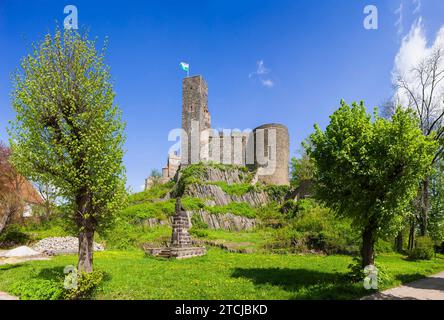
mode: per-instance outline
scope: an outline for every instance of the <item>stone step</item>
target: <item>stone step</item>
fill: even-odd
[[[168,248],[166,248],[160,252],[157,256],[157,257],[170,258],[171,256],[171,250]]]

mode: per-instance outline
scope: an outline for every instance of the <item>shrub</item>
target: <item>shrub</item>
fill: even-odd
[[[353,232],[349,221],[337,218],[330,210],[319,206],[313,206],[314,202],[310,200],[296,202],[288,201],[281,207],[281,211],[293,212],[286,215],[282,213],[277,218],[272,212],[265,218],[269,225],[271,218],[276,217],[276,225],[280,228],[273,232],[274,242],[272,246],[282,249],[286,246],[292,252],[305,251],[312,250],[321,251],[328,254],[341,253],[345,254],[358,252],[356,232]]]
[[[4,248],[20,245],[27,244],[30,240],[30,238],[28,234],[23,232],[19,225],[9,225],[0,235],[0,247],[6,247]]]
[[[204,222],[201,217],[197,214],[193,214],[191,218],[191,220],[192,228],[199,229],[208,229],[208,224],[204,223]]]
[[[349,272],[345,275],[345,279],[353,283],[364,282],[364,279],[368,276],[362,267],[362,263],[360,258],[355,257],[352,263],[348,266]],[[387,271],[384,267],[377,263],[374,263],[377,271],[377,277],[378,287],[383,286],[391,282],[391,278]]]
[[[77,276],[77,286],[72,289],[67,289],[64,295],[65,299],[70,300],[79,300],[90,299],[97,288],[103,280],[105,274],[101,271],[94,271],[90,273],[79,273]]]
[[[283,213],[290,219],[300,217],[302,212],[311,210],[312,209],[319,207],[314,200],[310,199],[302,199],[298,201],[297,201],[290,199],[284,202],[281,207],[279,211]]]
[[[294,218],[298,215],[299,211],[299,207],[298,202],[295,201],[291,199],[284,202],[280,209],[280,213],[281,212],[287,216],[289,219]]]
[[[205,208],[205,203],[203,199],[190,197],[185,197],[181,199],[182,206],[183,206],[185,210],[194,211],[198,211],[201,209]]]
[[[163,198],[171,191],[174,186],[175,182],[171,181],[166,183],[152,186],[150,189],[130,195],[128,198],[129,203],[133,203],[131,204],[142,202],[150,201]]]
[[[174,198],[166,201],[146,202],[129,206],[123,211],[123,215],[132,218],[141,219],[154,218],[165,219],[170,216],[174,215],[175,211],[175,202]]]
[[[256,216],[256,212],[255,208],[252,208],[248,203],[232,202],[226,205],[222,206],[220,206],[206,207],[205,210],[212,214],[219,214],[232,213],[232,214],[246,217],[251,218],[255,218]]]
[[[285,226],[290,222],[286,219],[285,215],[280,212],[279,205],[275,202],[270,202],[270,203],[257,209],[257,215],[259,218],[263,227],[279,228]]]
[[[53,280],[37,279],[28,279],[30,280],[15,282],[9,289],[10,293],[19,297],[23,300],[56,300],[63,299],[64,290],[61,283]]]
[[[381,239],[379,239],[375,244],[375,252],[380,253],[390,253],[394,251],[394,246],[393,241],[389,241]]]
[[[265,190],[269,196],[273,201],[276,201],[282,203],[288,195],[290,191],[290,187],[285,185],[266,185]]]
[[[306,198],[307,199],[302,199],[297,202],[297,207],[299,211],[305,211],[313,209],[320,206],[316,203],[316,201],[312,199]]]
[[[275,252],[292,252],[290,253],[299,252],[304,252],[308,250],[308,249],[305,243],[305,239],[301,233],[290,227],[288,226],[274,230],[273,239],[269,242],[265,244],[265,248]]]
[[[227,182],[223,181],[218,181],[214,182],[209,182],[209,184],[216,185],[220,187],[224,192],[230,195],[234,195],[241,196],[250,191],[254,190],[254,186],[248,183],[228,184]]]
[[[426,236],[421,236],[416,239],[414,249],[410,251],[409,256],[410,259],[415,260],[429,260],[433,258],[435,253],[434,250],[434,244],[431,238]]]
[[[190,234],[200,238],[208,237],[209,236],[209,232],[206,230],[199,229],[195,229],[193,226],[190,230]]]

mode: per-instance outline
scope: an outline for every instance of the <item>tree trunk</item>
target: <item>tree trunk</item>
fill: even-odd
[[[86,272],[88,273],[93,271],[93,242],[94,238],[95,226],[94,220],[91,216],[91,200],[86,190],[82,190],[76,198],[76,205],[77,209],[76,220],[77,225],[79,228],[78,241],[79,239],[78,264],[78,272]]]
[[[397,236],[395,242],[396,251],[400,253],[401,251],[402,253],[403,247],[403,231],[400,231]]]
[[[362,266],[363,268],[369,265],[374,265],[374,261],[375,257],[374,253],[375,235],[375,228],[370,225],[365,228],[362,235],[362,245],[361,252],[362,262]]]
[[[413,249],[414,245],[415,227],[415,218],[412,218],[410,224],[409,236],[408,245],[408,249],[409,251]]]
[[[421,236],[425,236],[427,235],[428,223],[428,219],[430,207],[429,188],[429,179],[427,176],[421,183],[420,207],[420,234]]]
[[[0,234],[4,230],[8,223],[10,219],[10,216],[8,210],[9,209],[5,209],[3,213],[0,212]],[[0,207],[0,211],[2,210]]]
[[[85,230],[80,231],[78,236],[79,240],[78,266],[78,272],[93,272],[93,250],[94,230],[89,229],[85,228]]]
[[[12,199],[5,200],[3,206],[0,207],[0,234],[12,221],[12,220],[16,218],[21,212],[21,208],[22,208],[19,202],[14,202],[15,200],[14,198],[10,198]]]

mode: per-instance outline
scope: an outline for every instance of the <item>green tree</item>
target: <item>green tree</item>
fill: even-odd
[[[408,70],[396,70],[392,77],[395,90],[392,106],[399,104],[412,109],[418,117],[418,124],[423,134],[441,142],[432,160],[432,165],[434,165],[442,159],[444,159],[444,144],[441,143],[444,138],[444,88],[441,83],[444,79],[444,48],[441,46],[437,46],[415,64]],[[426,175],[419,185],[418,199],[416,200],[417,219],[419,226],[419,231],[421,236],[427,236],[429,217],[431,207],[430,190],[431,177]],[[412,220],[412,224],[411,228],[415,229],[415,220]],[[391,109],[387,105],[386,109]]]
[[[440,160],[433,168],[433,172],[430,176],[430,191],[431,207],[429,220],[428,227],[428,232],[431,238],[436,241],[444,241],[444,161]]]
[[[162,175],[159,170],[155,169],[152,169],[150,175],[150,177],[152,181],[152,186],[157,186],[159,185],[161,181]]]
[[[114,103],[114,93],[111,85],[109,69],[104,63],[105,45],[101,51],[96,50],[96,41],[88,40],[88,35],[68,30],[62,32],[57,29],[54,35],[47,34],[43,40],[33,46],[33,52],[25,57],[21,63],[21,69],[15,74],[12,101],[16,116],[9,129],[13,163],[21,173],[39,183],[47,183],[57,188],[72,207],[72,212],[69,218],[78,233],[79,243],[78,269],[82,272],[91,272],[93,268],[93,243],[94,233],[108,226],[116,212],[120,210],[125,198],[125,176],[122,161],[123,156],[124,128],[119,109]]]
[[[330,118],[330,123],[324,132],[316,125],[316,131],[310,137],[310,144],[307,151],[315,164],[316,195],[339,215],[352,218],[354,225],[362,231],[362,243],[361,254],[363,266],[374,264],[374,243],[382,235],[399,231],[412,199],[416,196],[418,182],[427,174],[436,149],[436,143],[422,134],[417,123],[417,119],[411,110],[404,111],[398,108],[391,120],[380,118],[375,114],[373,122],[362,101],[359,105],[355,103],[351,107],[341,100],[341,106]]]
[[[312,180],[313,176],[314,166],[313,162],[308,155],[304,147],[300,158],[292,157],[290,166],[291,172],[291,177],[290,182],[292,187],[298,187],[303,181],[307,181]]]

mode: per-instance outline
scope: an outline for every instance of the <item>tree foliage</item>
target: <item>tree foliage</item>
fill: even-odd
[[[436,241],[444,241],[444,162],[442,159],[434,166],[433,171],[430,177],[431,184],[430,189],[431,207],[428,228],[428,232],[431,238]]]
[[[80,246],[79,257],[79,270],[92,271],[92,238],[95,231],[107,226],[114,215],[122,207],[125,191],[124,187],[125,181],[123,162],[124,125],[119,109],[114,103],[115,94],[112,87],[109,69],[104,63],[106,44],[100,52],[96,48],[96,42],[88,39],[88,35],[71,30],[56,30],[54,36],[47,34],[43,41],[33,46],[33,52],[25,57],[21,63],[21,70],[15,74],[12,101],[16,116],[9,129],[11,138],[10,143],[13,150],[12,160],[20,172],[35,181],[49,184],[60,191],[61,196],[68,200],[72,207],[71,219],[79,233]]]
[[[341,106],[330,118],[330,123],[324,132],[316,125],[316,131],[310,137],[310,144],[307,151],[315,164],[316,195],[339,215],[349,217],[353,220],[353,224],[362,230],[363,238],[363,247],[362,256],[364,265],[373,264],[374,258],[373,247],[377,238],[386,233],[395,231],[400,226],[411,200],[415,197],[419,180],[427,174],[436,149],[436,143],[429,137],[422,135],[415,116],[411,110],[397,109],[391,120],[380,118],[375,114],[374,122],[362,103],[349,106],[342,100]]]
[[[313,179],[314,166],[313,162],[308,155],[304,147],[300,157],[298,158],[295,157],[291,158],[291,162],[290,166],[291,170],[291,177],[290,182],[292,187],[297,187],[304,181],[308,181]]]

